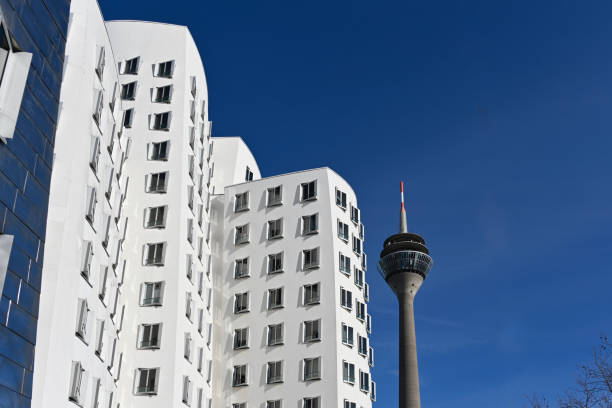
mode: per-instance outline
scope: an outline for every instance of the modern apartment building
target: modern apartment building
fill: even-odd
[[[48,199],[53,155],[54,136],[58,112],[59,96],[69,11],[69,0],[39,0],[25,1],[0,0],[0,296],[0,405],[7,407],[30,407],[36,334],[39,309]]]
[[[44,261],[32,404],[36,407],[201,407],[370,408],[376,394],[370,371],[374,357],[368,338],[372,321],[367,313],[368,287],[365,281],[366,257],[363,251],[364,232],[356,197],[348,183],[328,167],[262,179],[257,162],[246,144],[238,137],[211,138],[207,84],[202,59],[187,27],[140,21],[104,21],[95,0],[72,0],[57,131],[49,203],[46,252],[54,255]]]

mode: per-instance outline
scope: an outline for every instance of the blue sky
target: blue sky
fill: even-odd
[[[328,165],[345,177],[357,191],[365,225],[374,330],[372,341],[377,351],[374,378],[378,384],[378,407],[396,406],[396,300],[374,268],[383,239],[398,229],[398,181],[406,181],[409,229],[425,237],[436,265],[415,300],[423,406],[428,408],[523,407],[525,393],[542,392],[553,396],[574,381],[577,366],[588,359],[601,333],[612,334],[612,180],[612,3],[604,1],[428,1],[225,1],[213,2],[177,0],[170,2],[101,0],[106,19],[156,20],[189,26],[204,60],[209,85],[210,111],[216,136],[242,135],[255,154],[264,176]]]

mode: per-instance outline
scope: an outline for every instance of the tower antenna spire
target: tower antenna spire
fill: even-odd
[[[407,233],[407,228],[406,213],[404,203],[404,182],[402,181],[400,182],[401,196],[401,202],[400,223],[400,233]]]

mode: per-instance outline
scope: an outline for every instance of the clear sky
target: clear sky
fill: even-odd
[[[375,268],[383,239],[398,230],[399,180],[406,180],[409,229],[425,237],[436,264],[415,300],[423,408],[523,407],[524,395],[537,391],[553,395],[572,383],[579,363],[588,360],[601,332],[612,334],[612,3],[608,1],[335,1],[205,1],[101,0],[106,19],[156,20],[189,26],[203,57],[208,80],[213,136],[242,136],[253,151],[265,176],[328,165],[344,176],[357,192],[366,230],[365,248],[369,255],[370,311],[373,317],[375,357],[374,379],[378,382],[378,408],[397,405],[396,300]]]

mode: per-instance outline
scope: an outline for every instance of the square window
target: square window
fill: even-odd
[[[268,309],[270,310],[280,308],[284,307],[283,306],[283,288],[276,288],[274,289],[270,289],[268,292]]]
[[[159,207],[152,207],[147,210],[146,225],[147,228],[165,228],[166,212],[166,206],[161,206]]]
[[[248,259],[250,258],[246,257],[248,258],[237,259],[235,262],[235,277],[236,279],[246,277],[250,276],[249,275],[249,266]]]
[[[267,190],[267,205],[268,207],[272,206],[281,205],[282,203],[282,186],[275,186],[277,187],[269,188]]]
[[[160,130],[167,131],[169,130],[170,122],[170,112],[163,112],[161,113],[157,113],[153,115],[153,120],[152,129],[155,130]]]
[[[268,362],[267,367],[267,383],[270,384],[280,383],[283,382],[282,365],[282,361],[275,361],[273,362]]]
[[[321,380],[320,360],[320,356],[315,358],[306,358],[303,360],[304,372],[304,381]]]
[[[140,336],[139,349],[152,349],[159,348],[160,344],[160,338],[161,324],[157,323],[158,324],[142,324],[140,330]]]
[[[316,397],[307,397],[303,398],[303,408],[321,408],[321,404],[319,395]]]
[[[174,63],[174,61],[167,61],[158,64],[157,75],[158,77],[162,77],[171,78],[173,73]]]
[[[301,197],[302,201],[316,200],[317,196],[317,190],[316,181],[310,181],[312,182],[302,183],[301,186]]]
[[[126,100],[134,100],[136,95],[137,83],[137,81],[133,81],[122,85],[121,95],[121,99]]]
[[[245,193],[236,194],[235,197],[235,212],[239,212],[248,210],[249,208],[249,196],[248,192],[243,192]]]
[[[321,323],[320,318],[316,320],[306,321],[304,323],[304,342],[308,343],[309,342],[321,341]]]
[[[156,161],[168,161],[169,145],[169,141],[163,141],[156,143],[151,143],[149,147],[149,159]]]
[[[137,57],[125,61],[125,64],[123,73],[125,74],[129,74],[134,75],[138,73],[139,63],[139,57]]]
[[[305,306],[317,304],[320,302],[320,283],[315,283],[311,284],[304,285],[304,304]]]
[[[143,306],[162,306],[162,296],[163,282],[159,281],[160,282],[147,282],[143,283],[141,304]]]
[[[283,254],[282,252],[274,254],[268,255],[268,274],[272,274],[279,273],[283,272]]]
[[[314,269],[319,267],[319,249],[317,246],[317,248],[306,250],[303,251],[303,261],[304,269]]]
[[[302,217],[303,232],[303,236],[304,235],[314,234],[318,232],[318,213],[316,213],[311,215],[305,216]]]
[[[153,173],[148,176],[148,187],[147,192],[152,193],[166,193],[167,187],[168,172],[162,172],[160,173]]]
[[[240,329],[236,329],[234,333],[234,349],[239,349],[248,348],[248,344],[249,330],[248,328],[242,328]]]
[[[137,371],[137,377],[136,394],[141,394],[149,395],[157,393],[157,381],[159,370],[158,368],[139,368]]]
[[[268,326],[267,339],[267,346],[273,346],[283,344],[283,323],[273,324]]]
[[[152,243],[146,245],[146,255],[144,264],[147,265],[164,266],[164,261],[165,243]]]
[[[282,238],[283,234],[283,227],[282,218],[274,220],[268,222],[268,239],[275,239]]]
[[[248,292],[243,292],[245,293],[239,293],[235,295],[235,300],[234,313],[238,314],[239,313],[249,312],[249,299]]]
[[[154,101],[158,103],[171,103],[172,87],[171,85],[166,85],[168,86],[158,87],[156,89],[155,95],[155,99]]]
[[[235,227],[235,245],[247,243],[249,242],[249,228],[248,224],[247,224]]]
[[[233,387],[239,386],[243,386],[248,385],[247,378],[247,365],[238,365],[234,367],[232,383]]]

